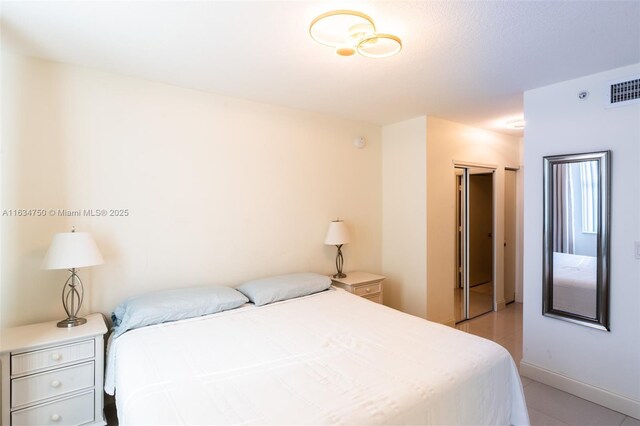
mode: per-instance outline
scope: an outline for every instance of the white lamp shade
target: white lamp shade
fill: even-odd
[[[79,268],[96,265],[104,263],[103,258],[91,234],[86,232],[69,232],[65,233],[57,233],[54,238],[44,259],[41,268],[50,270]]]
[[[350,236],[349,231],[346,225],[343,221],[331,221],[326,235],[325,242],[326,245],[339,245],[346,244],[350,242]]]

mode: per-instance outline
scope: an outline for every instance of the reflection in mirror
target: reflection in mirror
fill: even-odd
[[[597,191],[597,160],[573,163],[559,163],[553,165],[554,196],[553,239],[553,309],[575,313],[595,319],[597,299],[596,293],[597,217],[598,196]]]
[[[608,219],[608,192],[609,152],[599,153],[545,157],[545,229],[544,296],[543,311],[545,315],[561,318],[598,328],[608,328]]]

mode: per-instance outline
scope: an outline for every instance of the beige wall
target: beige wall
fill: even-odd
[[[519,166],[520,139],[432,117],[420,117],[411,120],[383,127],[383,273],[388,277],[385,289],[385,303],[394,308],[441,323],[454,324],[453,291],[455,276],[455,204],[454,161],[496,166],[495,180],[496,190],[494,200],[496,241],[503,242],[504,170],[505,166],[514,168]],[[502,244],[497,244],[494,255],[494,266],[496,270],[498,301],[503,305],[503,262],[504,254]]]
[[[382,131],[383,159],[383,234],[382,269],[387,278],[385,285],[385,304],[408,313],[425,318],[427,313],[426,254],[427,241],[426,219],[426,118],[425,116],[383,127]]]
[[[502,243],[504,239],[503,217],[504,213],[504,166],[517,167],[519,163],[519,138],[474,128],[457,123],[433,117],[428,117],[427,124],[426,146],[427,150],[427,253],[427,318],[433,321],[448,324],[454,324],[453,292],[455,276],[455,215],[454,162],[492,165],[496,167],[494,200],[495,226],[494,268],[496,272],[496,296],[498,303],[504,304],[503,291],[503,263],[504,255]]]
[[[329,221],[339,216],[350,226],[353,242],[344,247],[345,269],[381,272],[382,211],[381,130],[379,126],[255,103],[77,67],[2,54],[2,209],[129,209],[129,217],[2,217],[1,314],[2,327],[64,317],[59,294],[67,273],[63,271],[40,271],[40,264],[53,234],[72,227],[92,232],[107,263],[80,272],[88,289],[83,311],[110,312],[123,298],[153,289],[210,284],[234,285],[255,277],[299,271],[333,272],[336,248],[322,245]],[[366,136],[367,147],[358,151],[351,143],[356,136]]]
[[[260,276],[306,270],[328,273],[333,272],[335,249],[321,244],[329,221],[337,217],[347,220],[353,234],[353,242],[345,247],[345,271],[359,269],[387,274],[384,303],[412,314],[444,323],[453,322],[454,236],[454,185],[438,185],[453,179],[453,160],[497,165],[496,187],[503,187],[503,166],[518,166],[518,139],[431,117],[422,117],[383,127],[259,104],[127,77],[2,53],[2,209],[129,209],[129,217],[3,217],[0,307],[3,327],[64,316],[58,296],[67,274],[63,271],[40,271],[40,262],[54,233],[76,227],[93,233],[105,257],[106,264],[80,271],[88,290],[84,310],[109,313],[122,298],[159,288],[208,284],[234,284]],[[496,223],[501,223],[502,194],[499,190],[495,199]],[[351,144],[356,135],[368,138],[368,146],[360,151]],[[495,258],[499,287],[502,283],[502,251]],[[502,240],[502,228],[496,227],[496,241]]]
[[[520,168],[517,172],[516,177],[516,260],[516,278],[515,301],[523,304],[523,255],[524,251],[523,247],[524,241],[524,186],[525,172],[526,168],[524,164],[524,145],[522,137],[519,142],[519,160]]]

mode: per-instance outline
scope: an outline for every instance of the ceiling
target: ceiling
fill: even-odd
[[[2,1],[0,10],[3,44],[24,54],[104,70],[255,101],[329,114],[384,125],[427,114],[491,130],[520,134],[501,127],[499,121],[523,114],[523,91],[640,61],[640,1],[589,1],[497,1],[487,2],[437,1],[214,1],[138,1]],[[332,9],[355,9],[372,16],[379,31],[397,35],[403,40],[403,52],[391,58],[338,57],[331,49],[314,42],[308,35],[308,24],[317,15]]]

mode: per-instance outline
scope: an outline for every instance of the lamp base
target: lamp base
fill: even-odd
[[[344,260],[343,262],[343,256],[341,250],[342,244],[338,244],[340,245],[336,245],[337,249],[336,261],[336,265],[337,273],[332,277],[335,278],[345,278],[347,275],[342,272]]]
[[[69,328],[81,325],[86,323],[88,321],[84,318],[74,317],[76,318],[67,318],[57,323],[57,327],[62,328]]]

